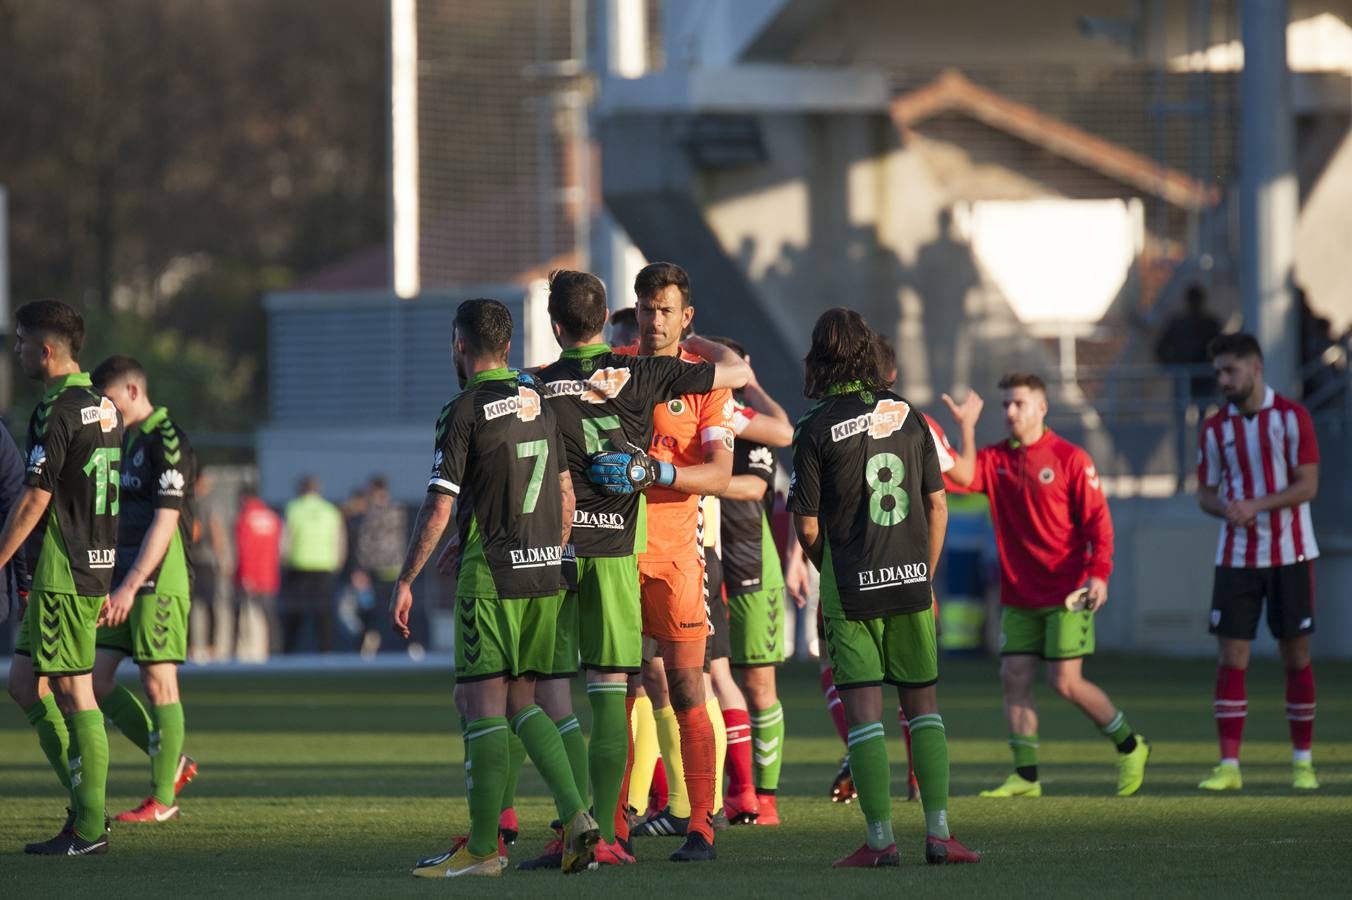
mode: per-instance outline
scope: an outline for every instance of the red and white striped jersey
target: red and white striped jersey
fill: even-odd
[[[1319,463],[1318,447],[1310,415],[1304,407],[1267,387],[1262,408],[1256,414],[1245,416],[1232,404],[1205,421],[1200,434],[1198,484],[1218,488],[1222,502],[1257,499],[1283,490],[1292,483],[1296,466]],[[1308,502],[1298,506],[1260,513],[1253,525],[1239,529],[1228,522],[1222,523],[1215,565],[1238,568],[1261,568],[1290,565],[1319,556]]]

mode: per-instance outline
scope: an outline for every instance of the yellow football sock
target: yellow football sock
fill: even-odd
[[[714,801],[713,809],[715,813],[723,809],[723,792],[724,768],[728,740],[726,726],[722,714],[721,707],[716,697],[710,696],[706,703],[706,710],[713,726],[715,741],[715,768]]]
[[[673,816],[687,819],[690,815],[691,808],[687,790],[681,753],[679,725],[674,709],[670,706],[654,709],[655,729],[668,780],[669,806]]]
[[[646,811],[655,766],[660,755],[652,702],[648,696],[644,695],[635,698],[631,722],[634,739],[633,759],[627,804],[642,814]]]

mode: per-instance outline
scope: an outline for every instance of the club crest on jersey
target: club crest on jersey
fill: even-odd
[[[1038,476],[1040,482],[1045,485],[1051,484],[1055,479],[1055,471],[1050,467],[1044,467],[1039,471]]]
[[[767,472],[772,471],[774,464],[773,454],[768,447],[758,447],[751,450],[748,459],[748,464],[750,468],[757,469]]]
[[[667,410],[671,415],[678,416],[685,412],[686,407],[683,400],[678,398],[670,400],[667,404]]]
[[[489,403],[484,406],[484,416],[486,420],[492,420],[505,415],[514,414],[523,422],[531,422],[537,418],[541,410],[541,402],[539,394],[533,389],[519,385],[516,397],[511,397]]]
[[[905,402],[884,398],[878,402],[872,411],[834,425],[831,430],[832,441],[837,442],[865,433],[872,439],[886,438],[901,429],[909,414],[911,407]]]

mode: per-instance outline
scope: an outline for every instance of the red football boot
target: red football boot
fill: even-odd
[[[759,808],[758,797],[753,790],[748,790],[737,796],[729,796],[725,798],[724,811],[729,823],[733,825],[744,824],[754,824],[759,814]]]
[[[635,857],[625,850],[620,842],[608,843],[603,839],[596,844],[594,849],[595,859],[599,865],[625,865],[637,863]]]
[[[499,821],[499,834],[502,840],[508,845],[513,845],[517,840],[519,833],[519,824],[513,806],[501,811]]]
[[[757,793],[759,812],[754,824],[766,826],[780,826],[781,821],[777,813],[777,798],[775,794]]]
[[[124,823],[156,823],[168,821],[179,816],[179,809],[177,805],[167,806],[153,797],[149,797],[134,809],[114,816],[114,821]]]
[[[925,859],[928,864],[936,864],[978,863],[982,859],[980,854],[965,847],[953,836],[945,840],[932,836],[926,836]]]
[[[832,868],[868,868],[891,867],[899,866],[899,855],[895,842],[882,850],[873,850],[866,843],[849,856],[837,860],[832,864]]]
[[[181,793],[194,778],[198,771],[198,766],[193,758],[181,754],[176,772],[174,790],[176,796]]]

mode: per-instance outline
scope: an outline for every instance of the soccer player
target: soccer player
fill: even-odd
[[[961,407],[943,395],[961,430],[961,453],[949,477],[989,499],[1001,564],[1001,677],[1015,770],[1001,786],[980,793],[987,798],[1038,797],[1043,792],[1038,776],[1038,720],[1033,696],[1037,657],[1045,660],[1048,682],[1056,693],[1079,708],[1117,749],[1117,796],[1129,796],[1140,790],[1150,749],[1103,690],[1083,676],[1083,659],[1094,652],[1094,612],[1107,603],[1114,530],[1095,466],[1086,451],[1056,435],[1044,424],[1048,406],[1044,381],[1033,373],[1009,373],[1000,382],[1009,440],[975,451],[975,425],[984,401],[971,391]]]
[[[704,555],[698,526],[700,495],[721,493],[731,477],[732,399],[726,388],[744,385],[749,369],[728,347],[692,336],[685,349],[719,355],[737,367],[737,378],[709,393],[694,393],[669,401],[660,413],[650,447],[657,477],[645,484],[649,526],[647,552],[639,555],[643,634],[655,641],[666,677],[659,680],[655,667],[645,669],[645,683],[658,725],[658,734],[673,796],[683,781],[691,812],[681,824],[687,840],[670,858],[674,861],[714,860],[713,823],[717,755],[713,722],[707,703],[703,669],[709,626],[704,587]],[[688,275],[676,264],[661,262],[646,266],[635,278],[640,355],[670,357],[680,362],[681,340],[694,316]],[[632,489],[635,480],[630,476],[636,454],[647,462],[648,453],[617,452],[598,457],[590,477],[610,490]],[[680,758],[683,778],[674,771],[675,759]]]
[[[735,439],[733,469],[729,485],[719,499],[723,578],[729,622],[730,663],[740,675],[750,709],[746,743],[754,764],[755,824],[780,825],[776,797],[785,738],[784,713],[777,697],[775,671],[784,659],[784,576],[769,524],[777,465],[771,446],[739,436]],[[751,405],[737,414],[760,413],[756,420],[771,419],[784,425],[783,442],[775,441],[775,447],[790,444],[793,432],[786,413],[760,386],[753,375],[740,397]],[[729,768],[737,775],[733,763],[734,741],[742,739],[735,716],[739,711],[723,707],[729,734]],[[734,340],[718,338],[747,360],[745,349]],[[737,820],[729,809],[729,820]]]
[[[946,500],[933,439],[923,420],[902,398],[886,389],[875,335],[857,312],[837,307],[822,314],[814,327],[806,364],[805,395],[818,402],[797,425],[789,506],[797,536],[807,557],[820,570],[825,642],[849,728],[850,763],[866,826],[866,844],[833,864],[837,867],[875,867],[899,865],[890,812],[890,770],[882,720],[882,682],[897,685],[910,718],[915,759],[926,823],[925,858],[928,863],[971,863],[981,859],[951,835],[947,818],[949,767],[946,734],[937,703],[937,648],[931,577],[941,552],[947,520]]]
[[[25,489],[0,531],[0,568],[11,560],[40,522],[46,522],[9,674],[9,691],[39,733],[39,742],[71,799],[66,825],[53,839],[25,846],[25,853],[68,856],[107,853],[108,841],[104,811],[108,758],[107,735],[92,687],[96,630],[105,619],[117,545],[122,424],[115,404],[94,390],[89,375],[80,370],[78,359],[84,336],[84,320],[73,308],[57,301],[34,301],[16,310],[16,350],[23,373],[44,383],[45,393],[30,418],[27,442],[28,464]]]
[[[646,545],[648,530],[641,494],[633,489],[615,494],[591,482],[589,472],[594,454],[628,448],[640,452],[652,440],[654,407],[690,392],[702,392],[745,380],[744,365],[724,347],[693,341],[690,349],[708,361],[692,364],[675,359],[616,355],[601,338],[607,314],[606,288],[594,274],[561,270],[551,276],[548,306],[552,327],[562,350],[560,359],[538,372],[548,404],[556,414],[576,498],[571,544],[576,558],[575,586],[566,599],[565,620],[574,626],[560,629],[557,658],[549,674],[572,675],[580,658],[587,675],[587,691],[594,724],[585,760],[604,842],[598,853],[604,862],[633,862],[626,848],[627,822],[618,812],[629,751],[629,704],[626,699],[626,681],[642,664],[642,618],[636,550]],[[552,714],[561,730],[575,728],[566,678],[540,682],[551,694]],[[531,868],[550,866],[551,847],[543,856],[522,865]]]
[[[534,701],[534,672],[547,671],[554,658],[557,620],[561,606],[560,566],[573,512],[571,478],[552,410],[544,402],[539,381],[506,366],[513,325],[507,308],[496,300],[476,299],[461,303],[454,319],[453,360],[463,390],[444,407],[438,419],[433,470],[404,565],[391,598],[390,617],[396,633],[408,639],[413,582],[431,556],[454,510],[460,548],[457,583],[456,674],[465,709],[466,783],[470,806],[470,835],[444,854],[418,861],[412,874],[427,878],[501,875],[497,826],[507,779],[509,727],[516,733],[552,793],[564,833],[563,872],[574,873],[591,867],[600,831],[580,795],[557,729]]]
[[[1313,561],[1318,555],[1309,504],[1318,491],[1319,453],[1308,410],[1265,385],[1262,353],[1257,340],[1246,333],[1215,337],[1209,348],[1219,387],[1229,404],[1205,422],[1200,435],[1198,502],[1204,512],[1223,520],[1217,549],[1210,629],[1218,638],[1220,658],[1215,693],[1215,712],[1220,744],[1220,763],[1198,787],[1212,792],[1242,788],[1239,755],[1247,708],[1245,676],[1262,606],[1266,600],[1268,627],[1278,643],[1286,675],[1286,709],[1293,749],[1293,788],[1310,791],[1319,788],[1312,761],[1315,690],[1309,635],[1315,630]]]
[[[94,688],[101,711],[150,758],[151,794],[136,808],[115,816],[117,822],[160,823],[178,817],[177,793],[196,775],[196,762],[182,754],[186,733],[176,668],[186,660],[188,624],[193,572],[187,549],[193,534],[193,486],[196,476],[196,459],[190,443],[164,407],[155,407],[149,399],[146,374],[139,362],[127,356],[113,356],[100,363],[92,373],[93,387],[111,399],[121,415],[126,431],[123,452],[117,562],[105,625],[97,631]],[[136,662],[151,709],[150,715],[133,693],[115,682],[116,667],[128,655]]]

